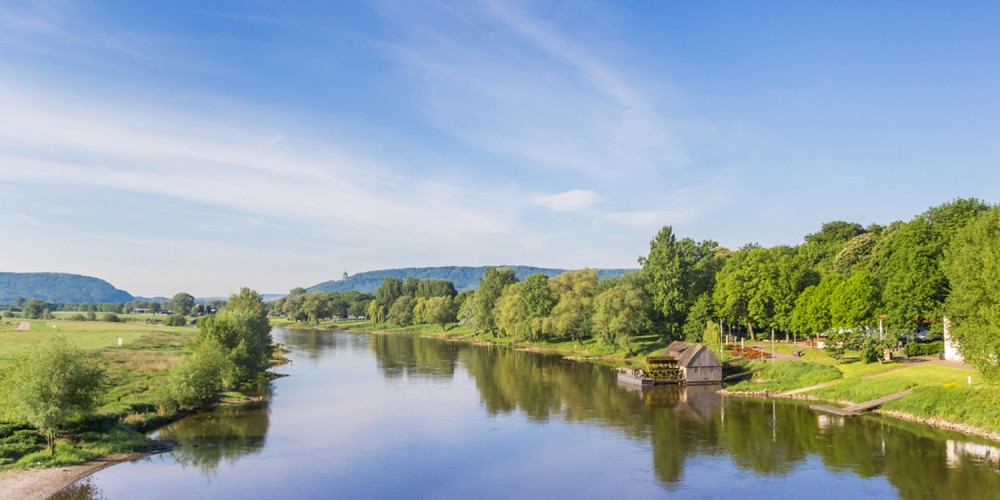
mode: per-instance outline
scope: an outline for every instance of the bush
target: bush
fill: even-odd
[[[187,323],[184,315],[180,314],[172,314],[164,321],[164,325],[169,326],[186,326]]]
[[[222,380],[222,372],[226,362],[222,347],[213,339],[204,339],[200,344],[195,352],[181,363],[171,368],[169,376],[170,392],[177,404],[187,408],[195,408],[204,406],[216,400],[223,387]]]
[[[906,351],[908,356],[920,356],[940,354],[944,352],[944,345],[943,341],[937,341],[924,344],[914,343],[907,344]]]
[[[120,318],[117,314],[113,313],[106,313],[102,315],[101,320],[105,322],[110,322],[114,323],[121,322]]]
[[[87,321],[87,318],[82,314],[78,314],[71,315],[68,319],[68,320],[73,321]]]

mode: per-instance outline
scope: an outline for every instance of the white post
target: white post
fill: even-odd
[[[971,376],[968,376],[968,385],[972,386],[972,380]]]
[[[123,340],[120,336],[118,339],[118,346],[122,346],[123,342]]]

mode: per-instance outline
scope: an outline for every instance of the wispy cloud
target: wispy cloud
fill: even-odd
[[[551,194],[541,194],[537,195],[533,198],[534,204],[553,210],[571,212],[581,212],[600,202],[603,198],[598,194],[592,191],[575,189],[566,192]]]
[[[414,83],[425,110],[439,127],[456,137],[497,154],[527,162],[526,166],[567,170],[604,178],[674,166],[685,160],[668,119],[653,98],[633,82],[639,79],[640,69],[615,67],[607,50],[561,32],[555,24],[542,22],[512,2],[442,4],[441,8],[400,9],[398,4],[384,10],[386,16],[397,21],[401,38],[387,42],[384,47]]]

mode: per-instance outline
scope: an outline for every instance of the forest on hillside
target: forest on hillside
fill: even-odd
[[[98,278],[66,273],[22,273],[0,272],[0,304],[11,304],[19,300],[32,299],[51,302],[76,303],[125,303],[133,300],[133,296],[127,292],[117,289],[108,282]]]

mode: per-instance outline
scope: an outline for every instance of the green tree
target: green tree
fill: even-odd
[[[264,302],[260,294],[248,288],[242,288],[239,294],[231,295],[226,305],[219,309],[216,315],[199,321],[199,333],[194,345],[212,339],[220,345],[226,360],[223,376],[227,386],[237,386],[254,381],[269,367],[272,353],[270,326]]]
[[[865,271],[859,271],[838,286],[830,301],[830,311],[831,321],[833,325],[851,329],[868,326],[872,326],[876,319],[875,314],[879,299],[879,292],[875,278]]]
[[[187,324],[185,316],[180,314],[173,314],[168,316],[164,323],[165,326],[184,326]]]
[[[378,316],[384,318],[388,313],[389,308],[395,303],[398,298],[404,295],[403,284],[402,280],[395,278],[385,278],[382,283],[376,291],[375,297],[378,305],[383,309]]]
[[[327,318],[332,314],[332,310],[328,295],[322,292],[315,293],[306,295],[302,305],[302,310],[305,314],[309,322],[318,325],[322,319]]]
[[[169,308],[175,313],[180,314],[185,316],[190,314],[191,310],[195,303],[195,299],[192,295],[182,292],[174,295],[169,303]]]
[[[195,351],[181,362],[170,368],[168,379],[170,395],[177,404],[184,408],[196,408],[203,407],[215,401],[223,388],[223,371],[226,365],[226,356],[223,348],[213,337],[199,343]]]
[[[695,301],[690,310],[684,325],[683,330],[685,341],[690,342],[703,342],[702,338],[706,323],[716,324],[712,321],[714,318],[714,307],[710,293],[704,293]]]
[[[990,206],[977,199],[958,199],[929,209],[909,222],[891,225],[883,234],[873,250],[872,268],[882,290],[882,297],[890,329],[912,331],[918,322],[939,318],[950,289],[948,281],[941,267],[945,249],[955,234],[971,221],[988,210]]]
[[[947,299],[946,308],[952,324],[950,332],[966,360],[981,370],[984,376],[994,382],[1000,379],[1000,210],[993,209],[956,233],[946,252],[943,264],[944,272],[951,285],[951,293]]]
[[[452,297],[448,295],[442,295],[428,298],[420,297],[414,310],[414,315],[420,323],[436,324],[441,326],[443,332],[446,331],[446,325],[455,320],[455,312]]]
[[[483,277],[479,282],[479,288],[475,295],[476,299],[474,303],[475,308],[472,317],[472,326],[475,331],[487,332],[495,336],[496,332],[496,323],[494,315],[494,308],[505,287],[518,281],[515,272],[509,268],[499,268],[487,267]]]
[[[414,310],[417,300],[409,295],[402,295],[396,299],[390,308],[386,317],[386,321],[390,324],[402,327],[413,325],[414,314]]]
[[[551,296],[555,302],[548,316],[542,321],[542,329],[545,334],[551,336],[568,336],[582,344],[582,339],[591,335],[591,317],[593,312],[592,303],[597,282],[597,272],[593,269],[583,269],[578,271],[567,271],[549,280],[551,291]]]
[[[21,306],[23,317],[27,319],[41,319],[48,310],[47,305],[42,301],[35,299],[26,299]]]
[[[519,328],[531,339],[538,339],[543,331],[543,321],[550,313],[554,304],[548,276],[538,273],[527,277],[520,287],[516,303],[517,315],[520,323]]]
[[[518,327],[521,321],[517,306],[519,298],[520,290],[522,285],[518,283],[514,283],[506,286],[503,290],[494,307],[493,315],[499,335],[508,337],[519,336]]]
[[[104,377],[104,370],[91,358],[63,339],[56,339],[44,345],[37,345],[26,354],[13,358],[6,366],[0,379],[0,398],[4,403],[3,408],[6,418],[26,422],[40,430],[45,435],[50,453],[54,453],[54,439],[57,432],[63,429],[71,419],[85,414],[92,410],[99,395]]]
[[[367,311],[369,319],[376,324],[383,323],[385,320],[385,314],[386,308],[376,299],[374,299],[369,302],[368,311]]]
[[[755,337],[754,328],[763,329],[773,328],[785,332],[790,332],[796,300],[801,292],[818,280],[816,273],[810,270],[796,255],[794,249],[784,246],[767,249],[754,246],[743,249],[730,257],[719,272],[713,298],[722,316],[731,321],[747,325],[751,337]]]
[[[664,226],[651,242],[648,256],[639,258],[639,263],[645,276],[645,284],[654,309],[663,321],[667,338],[678,338],[690,308],[699,296],[712,290],[719,262],[716,256],[717,243],[710,241],[696,243],[689,238],[677,240],[670,226]]]
[[[620,284],[602,293],[594,298],[593,328],[594,334],[601,342],[625,349],[630,357],[634,353],[632,340],[642,332],[646,322],[642,299],[639,291],[627,284]]]

